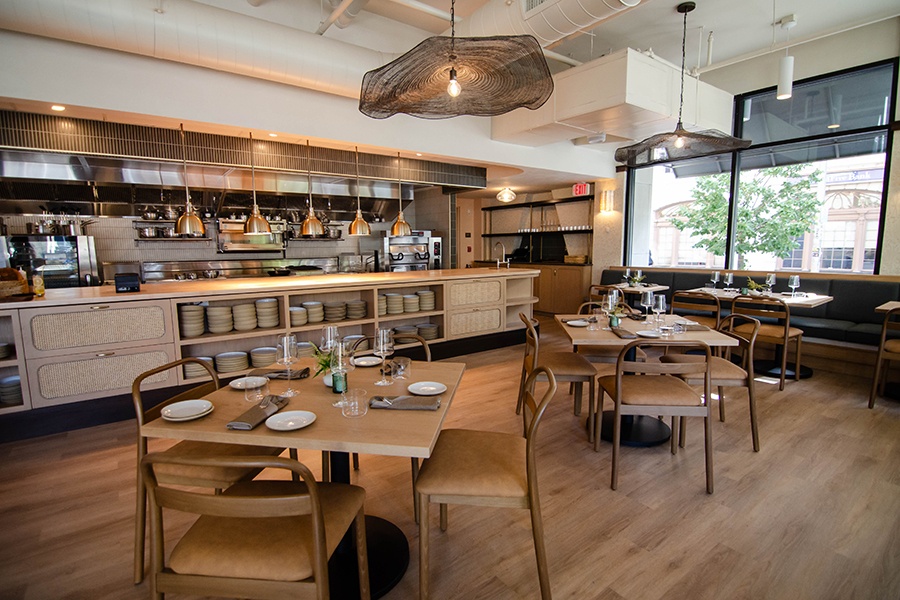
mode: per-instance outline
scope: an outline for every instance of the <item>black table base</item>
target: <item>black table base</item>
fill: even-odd
[[[754,369],[756,375],[768,376],[774,378],[780,378],[781,374],[781,361],[769,360],[754,361]],[[800,364],[800,379],[806,379],[812,377],[813,371],[810,367]],[[796,363],[792,363],[788,362],[786,367],[785,374],[786,379],[794,379],[795,375]]]
[[[650,447],[660,445],[668,442],[671,436],[671,429],[665,422],[653,417],[629,415],[622,415],[621,420],[621,429],[620,444],[625,446],[640,447]],[[601,433],[601,439],[612,442],[613,438],[615,412],[611,411],[604,411],[602,416]]]

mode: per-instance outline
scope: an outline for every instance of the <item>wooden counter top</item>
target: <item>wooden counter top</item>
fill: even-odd
[[[148,283],[142,284],[140,292],[116,293],[114,285],[73,288],[47,289],[44,297],[36,297],[31,300],[0,303],[0,309],[15,309],[75,305],[97,302],[115,302],[141,300],[171,299],[180,297],[215,296],[242,293],[279,292],[325,288],[333,290],[363,285],[426,284],[433,282],[487,278],[519,277],[523,275],[539,276],[539,270],[495,268],[470,268],[421,271],[318,275],[314,276],[260,277],[225,279],[210,279]]]

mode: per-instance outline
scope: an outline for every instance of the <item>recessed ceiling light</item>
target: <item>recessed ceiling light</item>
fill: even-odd
[[[51,110],[59,112],[65,111],[67,107],[60,105],[51,105]]]
[[[268,135],[273,138],[278,137],[278,134],[276,133],[269,133]]]
[[[417,158],[418,157],[421,157],[422,155],[422,153],[416,153]]]

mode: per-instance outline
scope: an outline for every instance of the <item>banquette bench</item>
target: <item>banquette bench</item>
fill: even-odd
[[[804,330],[804,346],[807,341],[824,340],[869,346],[875,351],[879,343],[884,314],[875,312],[876,307],[888,301],[900,300],[900,277],[895,276],[816,273],[776,272],[775,292],[790,291],[787,285],[789,274],[799,274],[801,286],[798,291],[832,296],[835,300],[815,308],[803,308],[793,307],[791,311],[791,325]],[[701,288],[709,281],[711,270],[671,269],[641,267],[645,277],[644,282],[664,285],[670,287],[665,293],[669,302],[674,291]],[[765,280],[766,271],[734,271],[734,288],[745,288],[748,276],[761,285]],[[615,267],[602,270],[600,285],[621,283],[624,276],[625,267]],[[723,313],[729,309],[727,301],[723,301]]]

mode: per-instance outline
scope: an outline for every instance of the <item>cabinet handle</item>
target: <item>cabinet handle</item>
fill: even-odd
[[[108,305],[102,305],[98,306],[92,306],[91,305],[90,310],[102,310],[110,308],[110,306]]]
[[[101,352],[103,353],[98,353],[94,356],[101,357],[111,356],[115,355],[115,352]]]

